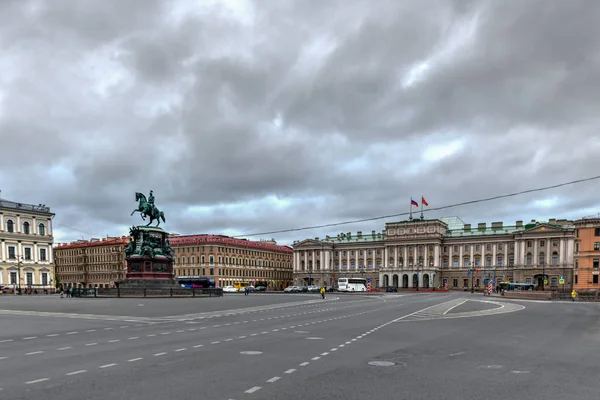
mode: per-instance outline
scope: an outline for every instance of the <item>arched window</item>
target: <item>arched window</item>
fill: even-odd
[[[23,224],[23,233],[28,234],[30,233],[30,225],[28,221],[25,221]]]
[[[557,265],[558,263],[558,253],[556,252],[555,251],[552,255],[552,264]]]
[[[543,265],[545,262],[545,254],[544,252],[540,252],[539,254],[539,258],[538,263],[539,265]]]
[[[12,220],[7,220],[6,224],[7,232],[11,232],[10,233],[14,232],[14,224]]]
[[[526,265],[532,265],[533,263],[533,257],[531,253],[528,253],[526,256]]]
[[[45,235],[45,225],[42,223],[40,223],[38,227],[39,231],[39,235]]]

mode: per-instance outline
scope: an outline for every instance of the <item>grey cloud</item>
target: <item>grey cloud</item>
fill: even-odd
[[[127,216],[135,207],[133,192],[153,189],[168,221],[166,228],[180,233],[236,231],[257,232],[406,212],[410,197],[424,195],[433,207],[591,176],[597,169],[597,99],[594,82],[598,81],[597,19],[600,7],[591,2],[521,2],[432,1],[428,2],[368,1],[255,1],[251,22],[237,23],[231,13],[218,5],[185,15],[179,24],[174,21],[171,1],[72,1],[43,4],[35,13],[27,1],[0,2],[0,95],[1,187],[4,197],[53,206],[63,238],[72,239],[85,234],[120,234],[138,218]],[[468,222],[559,217],[599,207],[596,183],[427,214],[435,216],[458,215]],[[212,206],[260,199],[272,195],[294,200],[296,205],[281,211],[266,203],[243,214],[218,209],[209,217],[193,217],[187,211],[190,206]],[[282,240],[360,230],[382,230],[385,220],[281,235]],[[460,138],[466,146],[457,153],[429,164],[422,158],[426,148]],[[414,67],[429,60],[429,67],[411,87],[403,88],[403,80]],[[550,208],[536,208],[533,200],[557,196],[561,201]],[[473,36],[450,52],[456,34],[473,28]],[[101,93],[96,87],[111,80],[112,86]],[[349,167],[358,157],[366,160],[364,165]],[[61,166],[71,171],[65,178],[57,172]],[[116,66],[123,81],[117,83]]]

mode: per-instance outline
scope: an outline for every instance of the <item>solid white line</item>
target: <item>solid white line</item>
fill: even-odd
[[[467,300],[463,300],[463,301],[451,307],[444,312],[443,315],[445,315],[453,309],[465,303],[466,303]]]
[[[138,361],[144,359],[140,357],[141,358],[136,358],[128,360],[128,362],[133,362]]]
[[[160,352],[162,353],[157,353],[153,355],[155,356],[161,356],[167,354],[166,352]]]
[[[99,343],[89,343],[84,346],[94,346],[98,344]]]
[[[12,339],[9,339],[5,340],[0,340],[0,343],[12,342],[14,340]]]
[[[75,375],[87,372],[87,370],[81,370],[77,371],[65,374],[68,376]]]
[[[205,345],[200,344],[198,345],[193,346],[193,348],[199,348],[204,346]]]
[[[261,389],[261,387],[256,386],[252,388],[245,391],[245,393],[253,393]]]
[[[277,377],[274,377],[266,381],[267,382],[271,383],[275,382],[280,379],[282,378],[275,376]]]
[[[290,369],[286,371],[283,373],[290,374],[296,371],[296,369]]]
[[[108,364],[98,367],[102,369],[112,367],[118,365],[115,363],[111,363],[113,364]]]
[[[63,348],[58,348],[55,350],[60,351],[70,349],[73,347],[61,347]]]
[[[42,378],[44,379],[40,379],[27,382],[24,384],[33,384],[42,382],[50,380],[47,378]]]

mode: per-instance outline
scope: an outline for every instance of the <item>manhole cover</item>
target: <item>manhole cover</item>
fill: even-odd
[[[240,353],[240,354],[245,355],[258,355],[263,353],[259,351],[243,351],[241,352]]]
[[[386,361],[372,361],[368,363],[369,365],[374,366],[385,367],[394,366],[395,364],[394,362]]]
[[[312,340],[320,340],[324,338],[319,337],[308,337],[305,339]]]

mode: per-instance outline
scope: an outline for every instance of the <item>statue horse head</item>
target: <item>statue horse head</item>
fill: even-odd
[[[143,193],[137,192],[136,193],[136,201],[138,201],[142,204],[146,204],[147,200],[146,201],[146,197]]]

